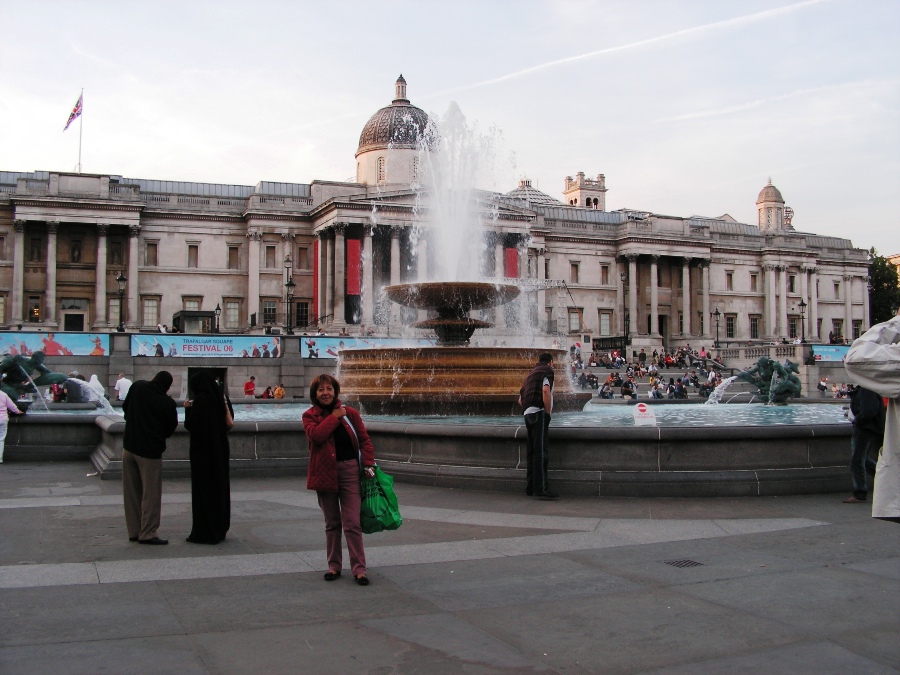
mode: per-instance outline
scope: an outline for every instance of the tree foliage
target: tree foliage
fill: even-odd
[[[870,303],[870,325],[887,321],[895,316],[900,305],[900,281],[898,281],[898,269],[886,258],[878,254],[874,247],[869,251]]]

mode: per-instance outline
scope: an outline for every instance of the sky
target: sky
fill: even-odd
[[[370,116],[393,99],[395,79],[403,73],[412,103],[440,118],[454,101],[475,129],[502,135],[503,165],[483,188],[507,192],[522,178],[561,201],[565,176],[606,174],[608,210],[627,208],[677,216],[729,214],[741,222],[756,223],[755,198],[770,178],[793,210],[796,230],[851,239],[856,247],[900,254],[900,3],[896,0],[454,0],[303,2],[166,1],[147,3],[0,0],[3,34],[0,44],[0,171],[73,170],[78,162],[79,122],[62,132],[70,112],[83,88],[82,171],[135,178],[254,185],[261,181],[298,182],[352,179],[360,131]]]

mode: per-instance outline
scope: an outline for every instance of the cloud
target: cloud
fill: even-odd
[[[616,46],[551,61],[478,82],[442,90],[425,96],[424,100],[492,85],[527,76],[542,71],[573,63],[623,51],[632,50],[687,36],[698,36],[705,33],[732,28],[755,22],[768,20],[774,17],[801,10],[830,0],[805,0],[798,3],[764,11],[693,27],[623,45]]]

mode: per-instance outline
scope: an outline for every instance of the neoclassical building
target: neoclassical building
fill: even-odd
[[[254,186],[178,182],[48,171],[0,173],[0,327],[42,330],[112,331],[121,321],[128,330],[149,330],[176,317],[212,316],[218,307],[221,332],[257,332],[321,326],[330,332],[397,334],[412,317],[380,299],[379,290],[386,284],[427,278],[442,254],[421,206],[421,193],[430,189],[418,171],[428,116],[409,102],[401,75],[391,104],[376,112],[362,130],[356,155],[356,183],[317,180],[307,184],[261,182]],[[803,336],[814,342],[833,336],[854,337],[868,327],[867,255],[848,240],[794,230],[792,212],[771,180],[758,194],[756,223],[740,223],[729,217],[678,217],[631,210],[606,211],[606,176],[588,178],[582,173],[564,179],[560,200],[538,190],[525,180],[507,194],[479,192],[474,197],[483,222],[481,276],[519,284],[524,292],[513,306],[492,313],[497,327],[485,333],[487,341],[520,334],[525,327],[579,341],[629,335],[633,346],[704,344],[760,342]],[[210,323],[186,323],[187,329],[211,329]]]

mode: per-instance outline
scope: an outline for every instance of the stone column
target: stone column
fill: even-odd
[[[95,290],[94,328],[108,327],[107,312],[107,237],[109,225],[101,223],[97,225],[97,234],[98,232]]]
[[[682,297],[683,335],[686,337],[691,336],[691,300],[690,277],[690,268],[691,258],[685,256],[682,260]]]
[[[703,307],[702,322],[702,337],[709,339],[711,337],[710,332],[710,260],[704,260],[701,262],[702,276],[702,303]]]
[[[400,237],[402,229],[401,226],[391,226],[390,230],[391,234],[390,259],[390,284],[395,285],[400,283]],[[390,315],[389,324],[398,324],[400,307],[396,303],[390,302]]]
[[[764,266],[766,273],[766,295],[765,299],[766,315],[766,333],[768,337],[773,338],[777,336],[776,315],[776,287],[775,272],[776,266],[772,264],[768,264]]]
[[[616,334],[620,336],[624,334],[624,319],[626,310],[625,305],[625,281],[622,277],[624,273],[624,268],[617,260],[615,265],[616,279]]]
[[[852,275],[844,275],[843,278],[845,287],[844,292],[844,325],[843,336],[845,340],[849,342],[853,340],[852,323],[852,301],[853,279]]]
[[[659,331],[658,310],[658,265],[659,255],[651,255],[651,266],[650,270],[651,282],[651,311],[650,332],[652,337],[660,337]]]
[[[629,291],[629,313],[630,317],[629,330],[629,335],[635,335],[639,334],[639,318],[637,312],[637,295],[638,285],[637,254],[629,254],[627,257],[629,264],[628,289]]]
[[[327,236],[325,231],[321,231],[316,234],[318,244],[317,249],[318,264],[317,267],[317,294],[316,323],[319,324],[319,319],[327,315],[326,294],[325,289],[327,285]]]
[[[23,314],[24,308],[24,232],[26,221],[17,219],[14,223],[14,249],[13,272],[13,281],[11,297],[11,323],[17,323],[25,321]]]
[[[870,287],[871,277],[867,276],[863,278],[863,316],[861,328],[861,334],[867,330],[868,330],[870,322]]]
[[[334,300],[335,282],[334,265],[335,245],[334,238],[329,234],[325,242],[325,286],[324,290],[325,296],[325,323],[329,324],[335,320],[334,311]]]
[[[417,263],[417,278],[419,282],[426,282],[428,278],[427,251],[427,243],[422,228],[419,228],[417,239],[417,249],[416,253]],[[418,310],[418,320],[422,321],[427,319],[427,310]]]
[[[362,310],[362,319],[361,323],[368,328],[372,327],[374,320],[374,300],[375,292],[374,281],[373,246],[373,225],[367,224],[364,229],[362,257],[363,269]]]
[[[129,228],[129,253],[127,279],[127,314],[125,315],[126,326],[135,328],[141,325],[141,318],[138,311],[139,293],[139,238],[141,227],[136,225]]]
[[[47,228],[48,233],[46,259],[46,303],[45,321],[49,324],[54,324],[57,320],[56,310],[57,306],[57,250],[59,222],[55,221],[47,221]]]
[[[809,327],[809,320],[810,316],[809,309],[810,300],[808,294],[808,268],[804,266],[801,266],[800,271],[800,288],[801,300],[808,305],[801,319],[801,336],[805,335],[808,340],[811,333]]]
[[[784,265],[778,265],[779,276],[778,321],[778,330],[777,337],[787,337],[789,333],[787,313],[787,267]]]
[[[259,303],[260,299],[260,280],[259,275],[262,232],[258,229],[253,229],[247,231],[247,236],[249,240],[248,267],[248,288],[247,307],[248,325],[252,315],[256,315],[257,325],[261,325],[262,319],[259,313],[260,307]]]
[[[537,294],[537,318],[538,326],[544,326],[545,330],[550,328],[545,325],[546,315],[546,290],[540,290]],[[541,247],[536,249],[536,261],[537,267],[535,275],[536,279],[546,281],[545,271],[546,269],[546,248]]]
[[[346,325],[345,314],[346,284],[346,251],[345,238],[346,224],[337,224],[334,229],[335,233],[334,255],[335,265],[334,278],[335,278],[334,287],[334,316],[333,323],[340,326]]]
[[[817,278],[818,268],[813,266],[810,270],[810,303],[809,310],[810,326],[811,330],[808,334],[810,340],[817,342],[821,340],[818,328],[818,283]]]

